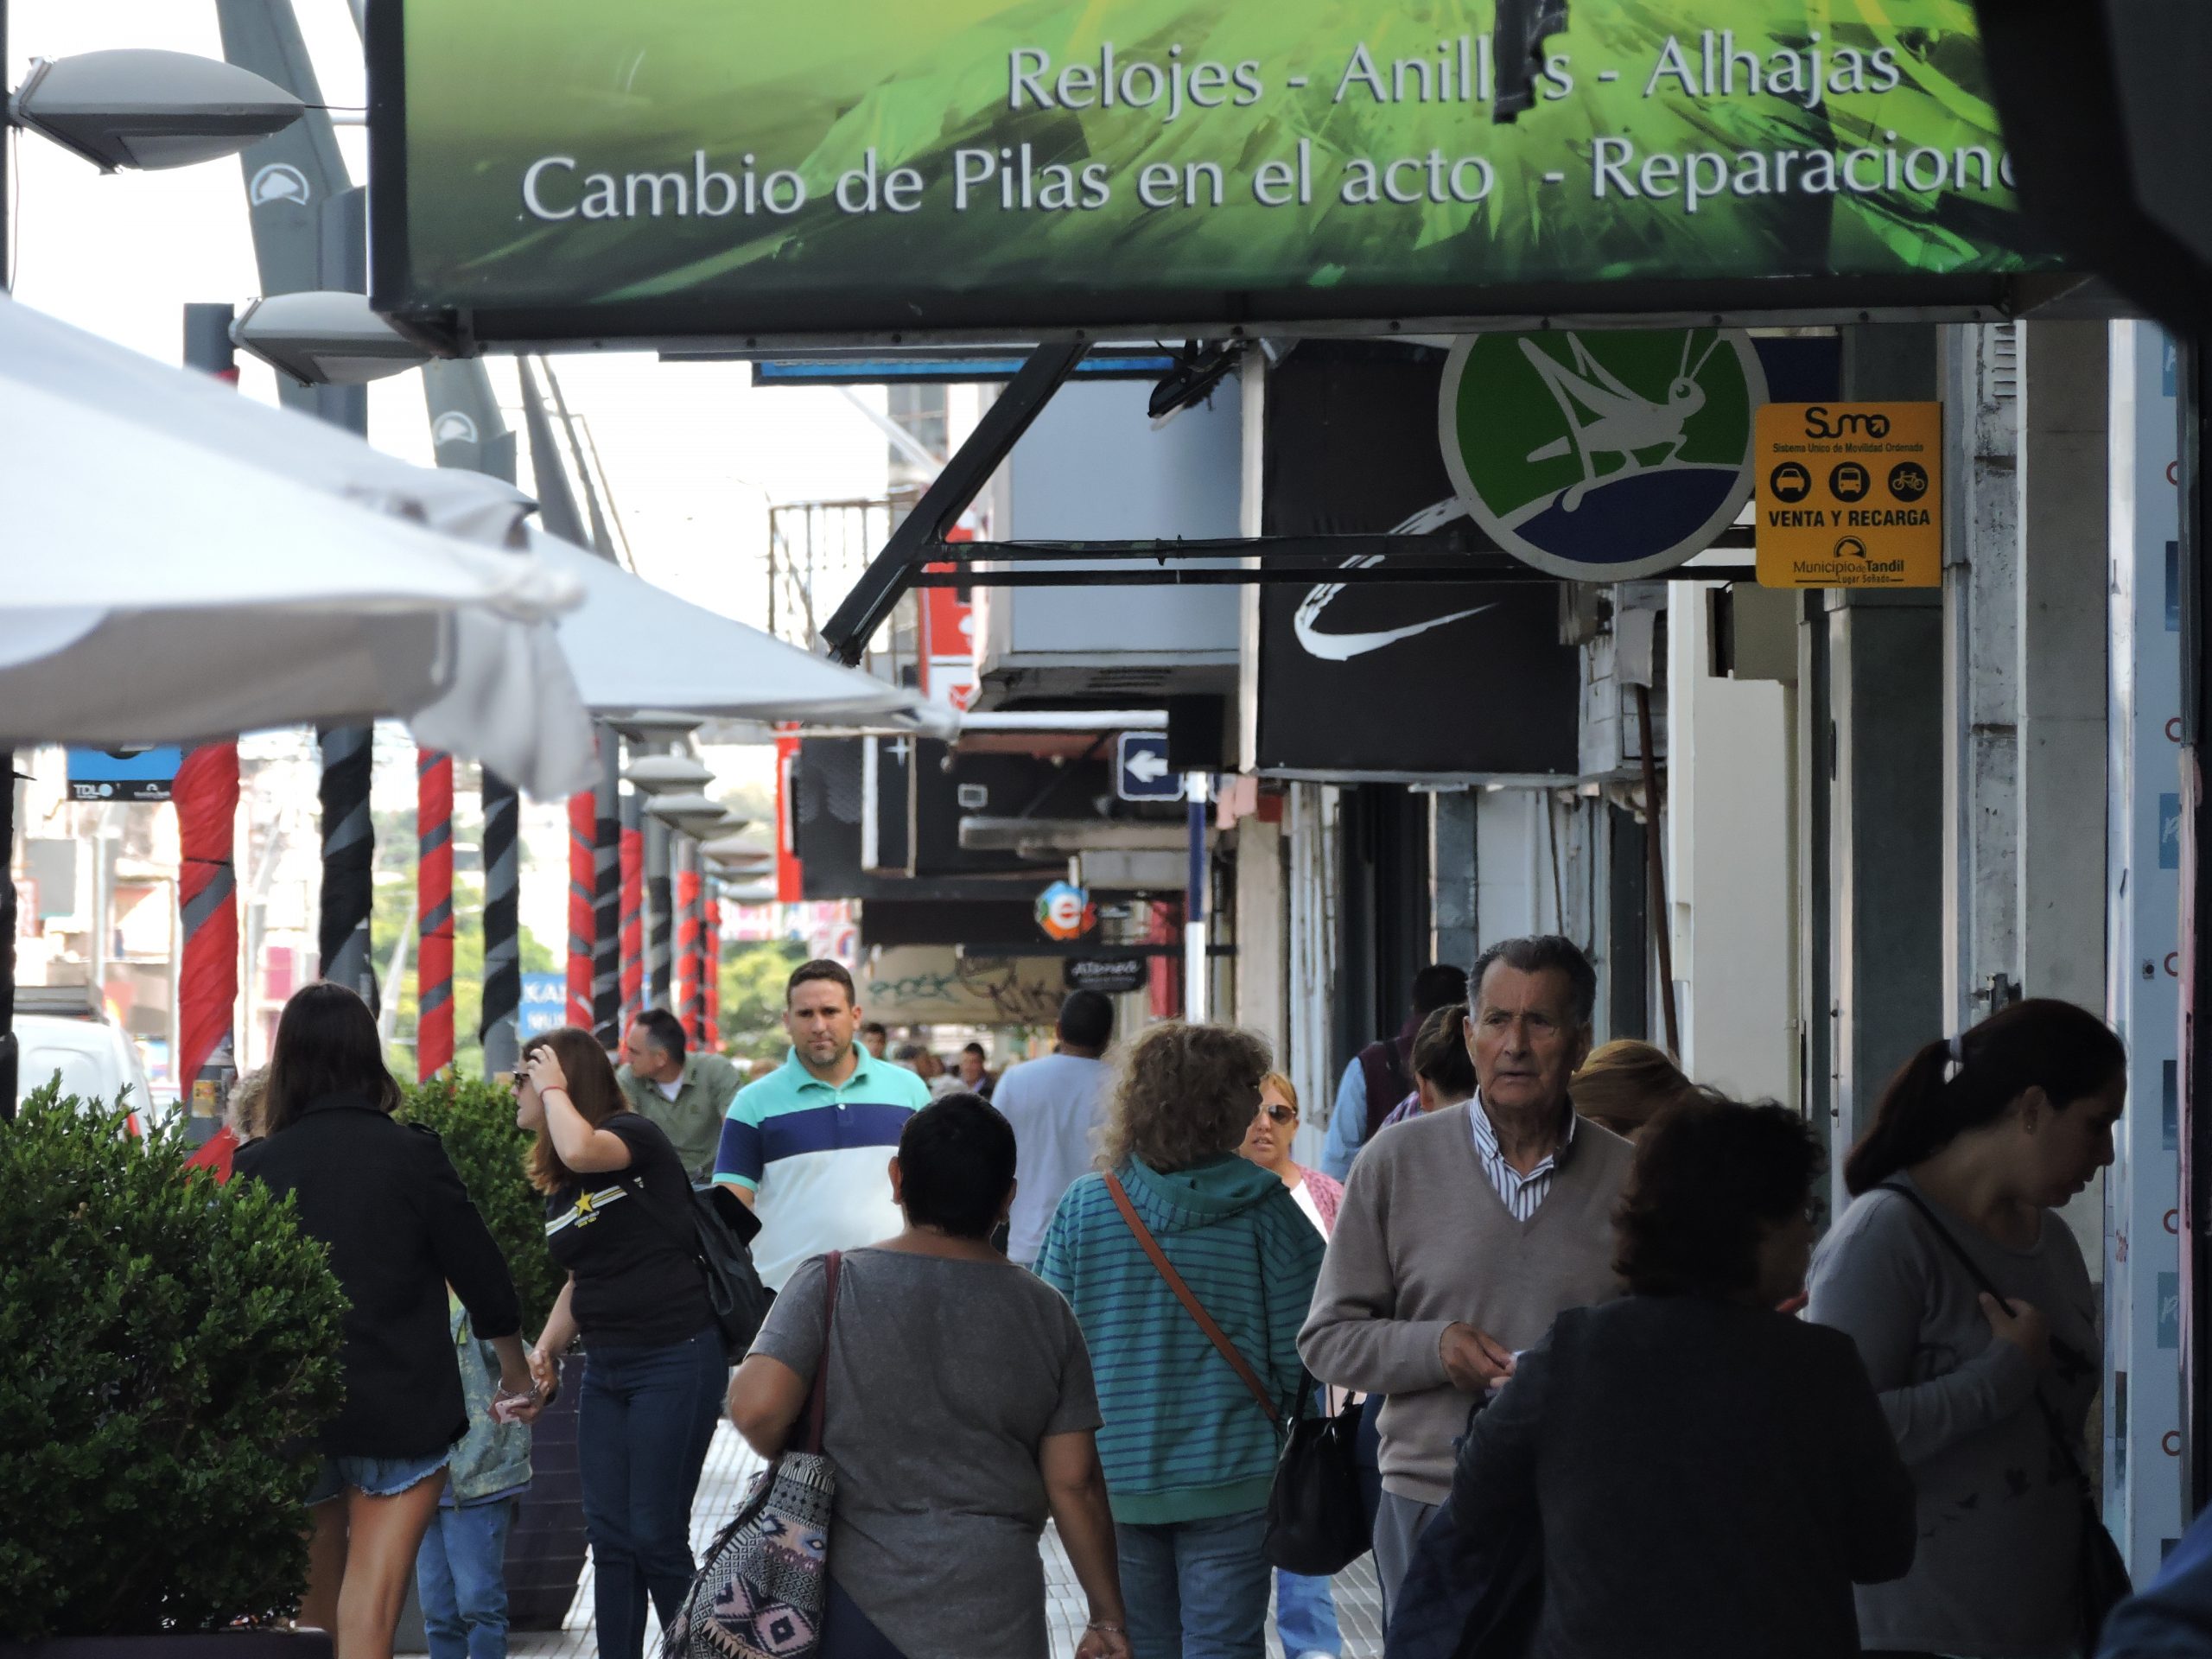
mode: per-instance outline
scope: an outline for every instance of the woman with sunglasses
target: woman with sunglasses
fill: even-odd
[[[630,1108],[606,1053],[590,1033],[567,1027],[531,1039],[516,1077],[518,1127],[537,1136],[528,1159],[532,1182],[546,1197],[548,1248],[569,1276],[530,1360],[546,1392],[556,1385],[556,1360],[581,1333],[587,1351],[578,1408],[578,1454],[586,1531],[593,1549],[598,1650],[604,1659],[640,1659],[649,1596],[665,1626],[690,1586],[695,1567],[689,1540],[691,1507],[728,1371],[696,1253],[690,1179],[666,1132]]]
[[[1292,1197],[1325,1238],[1332,1232],[1343,1192],[1341,1184],[1319,1170],[1298,1165],[1290,1155],[1300,1116],[1296,1089],[1287,1075],[1271,1071],[1262,1078],[1260,1106],[1239,1149],[1244,1158],[1273,1172],[1290,1188]],[[1341,1650],[1341,1637],[1329,1579],[1300,1575],[1276,1569],[1276,1634],[1288,1659],[1336,1659]],[[1343,1402],[1338,1391],[1332,1390],[1331,1410],[1339,1408]]]

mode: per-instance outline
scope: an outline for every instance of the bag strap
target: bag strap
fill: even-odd
[[[2012,1302],[1995,1285],[1929,1204],[1919,1194],[1901,1185],[1884,1181],[1879,1187],[1907,1200],[1928,1222],[1953,1256],[1965,1268],[1969,1277],[1978,1288],[2010,1311]],[[2089,1490],[2088,1473],[2078,1453],[2073,1449],[2054,1408],[2044,1396],[2038,1379],[2032,1395],[2049,1433],[2062,1458],[2085,1491]]]
[[[1232,1367],[1272,1422],[1280,1427],[1281,1414],[1256,1373],[1187,1286],[1137,1213],[1116,1173],[1108,1172],[1104,1181],[1123,1220],[1158,1272],[1207,1338]]]
[[[825,1257],[825,1308],[823,1343],[809,1409],[808,1452],[817,1454],[822,1452],[826,1399],[826,1380],[830,1355],[830,1342],[839,1293],[842,1251],[832,1250]]]
[[[707,1260],[704,1245],[699,1237],[696,1216],[690,1217],[692,1222],[688,1240],[658,1210],[644,1190],[641,1179],[638,1179],[634,1164],[631,1167],[615,1173],[616,1183],[635,1198],[666,1235],[704,1268]]]

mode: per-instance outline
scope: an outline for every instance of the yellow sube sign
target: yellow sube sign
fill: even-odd
[[[1755,435],[1757,570],[1760,585],[1782,588],[1934,587],[1941,583],[1942,539],[1942,405],[1938,403],[1850,403],[1837,400],[1809,404],[1767,404],[1757,411]]]

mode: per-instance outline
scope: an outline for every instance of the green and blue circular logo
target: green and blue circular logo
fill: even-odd
[[[1768,399],[1764,374],[1749,336],[1740,330],[1708,328],[1660,331],[1561,331],[1468,335],[1453,346],[1443,375],[1438,427],[1446,464],[1463,504],[1499,547],[1547,573],[1574,580],[1617,581],[1657,575],[1705,550],[1737,517],[1754,486],[1751,464],[1756,410]]]

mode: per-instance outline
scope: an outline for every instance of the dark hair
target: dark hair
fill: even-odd
[[[1426,1020],[1427,1016],[1447,1005],[1466,1001],[1468,995],[1468,976],[1465,970],[1449,963],[1432,963],[1421,969],[1414,976],[1411,994],[1412,1011],[1416,1020]]]
[[[1895,1074],[1880,1099],[1872,1126],[1852,1149],[1844,1166],[1846,1188],[1855,1197],[1938,1152],[1961,1134],[1994,1122],[2028,1088],[2039,1086],[2060,1110],[2102,1090],[2124,1071],[2126,1054],[2120,1039],[2099,1017],[2069,1002],[2038,997],[2012,1004],[1973,1027],[1955,1041],[1936,1041],[1923,1047]]]
[[[861,1034],[864,1036],[876,1036],[883,1038],[887,1041],[888,1035],[887,1027],[880,1022],[869,1021],[863,1024],[861,1028]]]
[[[1063,1003],[1057,1021],[1058,1034],[1063,1043],[1085,1048],[1103,1051],[1111,1039],[1114,1020],[1113,1004],[1108,996],[1093,989],[1078,989],[1070,994]]]
[[[609,1058],[593,1033],[574,1027],[565,1027],[533,1037],[523,1045],[519,1058],[525,1062],[540,1050],[550,1050],[561,1065],[570,1101],[585,1121],[594,1127],[629,1108]],[[548,1128],[541,1124],[528,1157],[528,1170],[533,1186],[548,1195],[580,1181],[580,1177],[560,1160]]]
[[[897,1153],[902,1179],[901,1199],[910,1224],[938,1227],[958,1237],[987,1239],[1001,1217],[1015,1173],[1015,1136],[1007,1120],[978,1094],[963,1091],[949,1094],[910,1116],[901,1132]]]
[[[263,1134],[272,1137],[292,1126],[309,1103],[333,1096],[365,1096],[376,1109],[392,1113],[404,1103],[400,1087],[386,1065],[374,1014],[358,994],[338,982],[319,982],[302,988],[289,999],[280,1015],[269,1065],[262,1123]]]
[[[643,1010],[634,1019],[633,1025],[643,1030],[648,1039],[675,1061],[682,1064],[687,1052],[686,1035],[681,1021],[669,1010],[656,1007]]]
[[[830,959],[815,959],[803,963],[792,971],[786,982],[786,1007],[790,1005],[791,998],[799,986],[809,982],[822,981],[833,982],[843,988],[848,1007],[856,1005],[857,996],[851,973],[842,963]]]
[[[893,1056],[893,1059],[899,1062],[915,1061],[920,1059],[926,1051],[922,1045],[910,1041],[899,1046]]]
[[[1589,1027],[1593,1019],[1597,989],[1596,972],[1585,952],[1569,938],[1556,935],[1537,935],[1503,940],[1491,946],[1479,957],[1469,978],[1471,1006],[1478,1001],[1482,985],[1491,965],[1500,963],[1527,975],[1554,969],[1566,974],[1570,987],[1570,1009],[1573,1023],[1579,1027]]]
[[[1440,1093],[1452,1100],[1466,1099],[1475,1094],[1478,1082],[1471,1058],[1466,1047],[1464,1026],[1469,1010],[1464,1002],[1454,1002],[1433,1011],[1421,1024],[1410,1052],[1414,1076],[1428,1080]]]
[[[963,1046],[963,1054],[971,1054],[980,1058],[988,1058],[988,1052],[980,1042],[971,1041]]]
[[[1640,1144],[1615,1222],[1615,1270],[1632,1294],[1726,1295],[1752,1288],[1758,1278],[1757,1249],[1762,1228],[1802,1212],[1823,1161],[1820,1148],[1804,1120],[1793,1111],[1771,1103],[1751,1105],[1707,1096],[1672,1106],[1656,1116]]]

